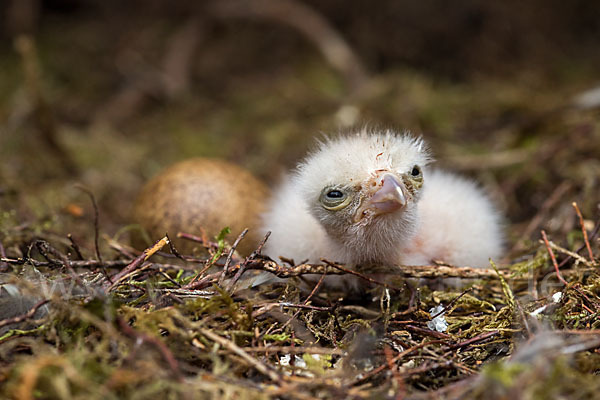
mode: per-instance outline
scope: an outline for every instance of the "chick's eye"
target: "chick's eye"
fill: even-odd
[[[350,202],[350,197],[345,190],[340,189],[336,188],[325,188],[321,194],[320,198],[320,202],[323,207],[328,210],[333,211],[339,210],[345,208]]]
[[[421,173],[421,169],[417,166],[415,165],[412,170],[411,173],[412,176],[414,177],[418,177]]]

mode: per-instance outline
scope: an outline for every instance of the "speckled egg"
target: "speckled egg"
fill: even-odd
[[[231,227],[231,233],[227,238],[231,244],[244,228],[249,228],[249,232],[237,249],[243,254],[248,254],[255,249],[261,238],[258,229],[260,215],[264,209],[269,193],[267,186],[246,170],[227,161],[207,158],[195,158],[180,162],[169,167],[153,178],[143,187],[135,203],[133,211],[133,221],[141,226],[149,235],[153,241],[160,239],[166,232],[181,252],[189,252],[194,245],[191,241],[176,238],[178,232],[200,235],[203,229],[211,240],[226,226]],[[132,236],[132,244],[138,248],[144,248],[148,245],[137,231]]]

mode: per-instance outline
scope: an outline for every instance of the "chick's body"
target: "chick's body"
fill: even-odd
[[[425,265],[436,259],[460,266],[487,266],[489,258],[499,257],[502,249],[502,233],[499,214],[481,189],[470,181],[449,173],[430,170],[427,166],[431,160],[429,151],[423,141],[408,135],[388,131],[376,133],[363,132],[330,140],[321,144],[318,150],[307,157],[293,174],[286,177],[282,185],[272,198],[269,210],[263,217],[263,230],[273,232],[264,250],[272,258],[283,256],[298,262],[306,261],[316,263],[322,258],[355,266]]]

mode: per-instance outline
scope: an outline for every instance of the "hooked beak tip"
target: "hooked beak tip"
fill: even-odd
[[[397,177],[391,173],[387,173],[382,177],[377,189],[370,198],[366,198],[355,214],[353,222],[358,223],[368,216],[373,217],[384,214],[392,213],[405,207],[408,203],[409,196],[406,188],[403,182]]]
[[[407,204],[407,198],[406,198],[404,185],[394,175],[388,174],[382,178],[382,185],[371,198],[368,203],[368,207],[374,211],[376,215],[395,211],[403,207]]]
[[[402,206],[406,205],[406,197],[404,193],[404,186],[394,175],[388,174],[383,177],[382,182],[383,183],[380,189],[372,196],[371,201],[373,203],[377,203],[385,201],[393,201],[397,202]]]

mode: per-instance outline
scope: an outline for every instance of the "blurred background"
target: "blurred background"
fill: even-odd
[[[86,194],[74,185],[80,184],[91,190],[99,204],[101,231],[113,235],[129,223],[131,205],[142,184],[166,165],[193,156],[221,157],[245,167],[272,185],[308,151],[316,136],[364,126],[407,129],[424,136],[431,144],[439,164],[482,181],[506,215],[514,251],[525,250],[530,239],[537,239],[541,226],[552,232],[568,232],[576,225],[571,203],[577,200],[590,225],[598,216],[600,164],[600,95],[592,91],[600,85],[600,2],[543,0],[489,2],[458,0],[452,2],[393,0],[366,2],[358,0],[227,0],[184,2],[160,0],[2,0],[0,8],[0,235],[13,238],[21,231],[45,230],[64,238],[68,231],[87,244],[93,230],[93,209]]]

